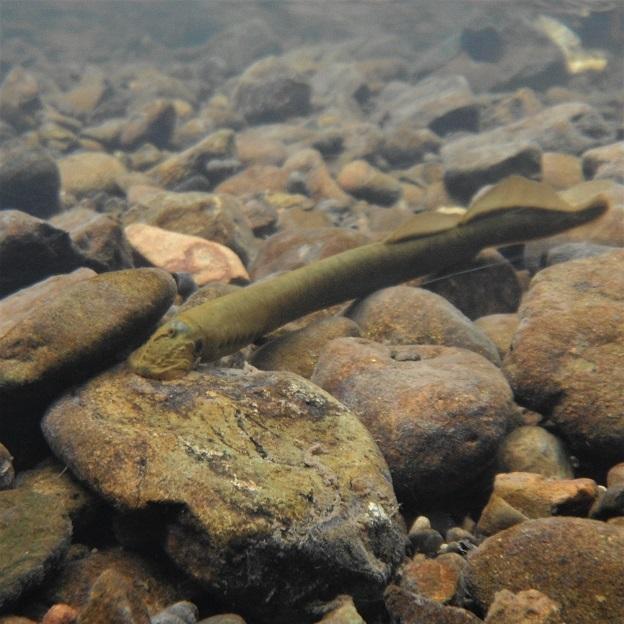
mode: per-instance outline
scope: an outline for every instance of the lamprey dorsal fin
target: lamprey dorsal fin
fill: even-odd
[[[453,214],[446,214],[439,212],[424,212],[416,215],[400,226],[389,235],[384,241],[386,243],[396,243],[408,240],[422,238],[448,230],[452,229],[457,226],[461,219],[461,215]]]
[[[576,210],[581,211],[594,206],[599,203],[604,203],[609,204],[609,199],[604,195],[615,187],[615,183],[611,180],[592,180],[581,183],[558,193],[559,196]]]
[[[495,185],[476,198],[462,219],[461,223],[467,223],[484,218],[497,215],[515,208],[520,208],[560,212],[569,212],[573,210],[572,206],[559,195],[555,191],[551,186],[545,183],[530,180],[519,176],[513,175]]]

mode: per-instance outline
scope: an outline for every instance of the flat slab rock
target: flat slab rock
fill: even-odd
[[[541,271],[534,279],[519,311],[520,322],[505,360],[504,368],[518,401],[548,417],[574,452],[601,458],[612,463],[624,460],[624,352],[624,250],[618,250],[601,256],[562,263]]]
[[[344,593],[369,600],[379,595],[403,555],[405,532],[395,514],[397,505],[386,464],[368,431],[346,407],[306,380],[290,373],[223,370],[190,373],[182,379],[163,383],[133,375],[123,366],[98,376],[52,405],[44,419],[43,430],[50,446],[75,475],[113,503],[128,510],[153,510],[154,524],[163,516],[155,510],[168,510],[164,542],[165,552],[187,573],[229,601],[252,606],[256,617],[274,622],[301,621],[301,608],[308,600]]]

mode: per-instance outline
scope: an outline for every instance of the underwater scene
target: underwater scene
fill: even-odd
[[[621,624],[624,620],[624,0],[0,0],[0,624]]]

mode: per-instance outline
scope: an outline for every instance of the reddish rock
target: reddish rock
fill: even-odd
[[[262,192],[280,192],[286,190],[289,173],[280,168],[270,164],[253,164],[242,171],[228,178],[222,182],[215,188],[215,192],[220,193],[228,193],[237,196],[249,193]]]
[[[508,526],[508,514],[504,513],[503,518],[499,520],[500,499],[527,518],[547,517],[558,514],[569,515],[586,515],[598,496],[598,486],[592,479],[549,479],[537,474],[522,472],[496,474],[493,491],[488,503],[482,512],[477,526],[480,532],[486,535],[490,535]]]
[[[338,338],[328,344],[319,359],[312,380],[354,410],[373,434],[389,465],[398,497],[405,503],[423,504],[429,500],[439,501],[467,488],[482,477],[516,414],[510,390],[500,371],[484,358],[467,350],[436,346],[405,346],[389,347],[358,338]]]
[[[622,400],[624,393],[624,335],[621,330],[624,311],[624,251],[618,250],[601,256],[562,263],[545,269],[535,277],[519,311],[520,323],[513,339],[512,348],[505,359],[505,370],[519,402],[547,416],[574,452],[599,458],[603,461],[612,463],[624,460],[624,412]]]
[[[72,606],[65,604],[54,604],[45,614],[41,623],[42,624],[74,624],[78,617],[78,611]]]
[[[481,608],[486,609],[493,603],[496,593],[504,589],[516,592],[532,589],[542,592],[561,605],[561,617],[566,624],[602,624],[606,622],[617,622],[624,610],[624,593],[622,586],[624,575],[624,531],[599,521],[567,517],[554,517],[527,521],[498,533],[487,539],[468,555],[467,582],[470,593]]]
[[[466,564],[464,559],[460,555],[453,553],[447,553],[432,559],[428,559],[421,555],[415,557],[402,567],[400,586],[411,593],[418,594],[441,604],[448,604],[454,599],[461,586],[463,570]]]
[[[181,234],[145,224],[137,223],[125,227],[125,233],[131,245],[153,265],[171,272],[185,272],[190,274],[199,287],[213,281],[228,282],[238,279],[248,280],[249,276],[238,256],[229,248],[221,244],[198,237]]]

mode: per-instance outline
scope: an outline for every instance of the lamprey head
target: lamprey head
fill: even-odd
[[[199,359],[203,346],[201,337],[188,323],[179,319],[173,319],[158,329],[145,344],[130,355],[129,362],[133,371],[145,377],[166,380],[181,377],[192,369]]]

